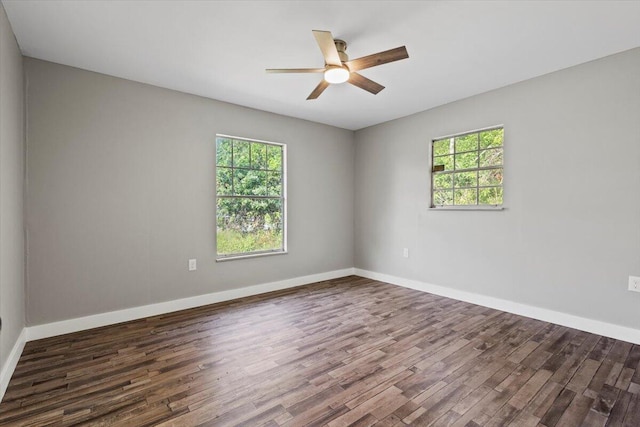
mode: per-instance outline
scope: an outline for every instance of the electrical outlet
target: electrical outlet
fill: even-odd
[[[629,291],[631,291],[640,292],[640,277],[634,276],[629,276],[629,282],[628,287]]]
[[[197,269],[196,259],[189,259],[188,264],[188,270],[191,271],[196,271]]]
[[[403,257],[405,258],[409,258],[409,250],[408,248],[404,248],[403,251]]]

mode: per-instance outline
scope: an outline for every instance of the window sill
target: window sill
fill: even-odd
[[[438,206],[436,207],[430,207],[429,210],[432,211],[501,211],[506,208],[503,206]]]
[[[233,255],[221,257],[216,258],[216,262],[224,262],[234,260],[252,258],[279,255],[283,255],[289,252],[285,250],[283,251],[277,251],[258,253],[245,254]]]

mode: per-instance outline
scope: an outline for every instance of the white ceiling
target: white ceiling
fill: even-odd
[[[618,52],[640,46],[640,1],[423,1],[295,1],[24,1],[3,0],[4,5],[24,55],[264,110],[354,130],[418,112],[459,99]],[[410,54],[409,59],[361,71],[387,88],[375,96],[348,84],[330,86],[318,100],[307,101],[306,97],[320,80],[320,74],[266,74],[264,68],[322,67],[324,63],[312,33],[312,29],[327,30],[348,42],[347,52],[351,59],[404,45]]]

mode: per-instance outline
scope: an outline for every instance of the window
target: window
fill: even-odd
[[[216,141],[216,240],[218,260],[222,260],[251,255],[286,253],[286,178],[285,174],[286,146],[282,144],[245,139],[217,134]]]
[[[436,208],[456,206],[502,206],[503,200],[503,127],[495,127],[436,139],[432,141],[432,152],[431,207]]]

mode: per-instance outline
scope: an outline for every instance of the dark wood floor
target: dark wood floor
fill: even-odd
[[[290,290],[27,343],[0,408],[0,425],[23,425],[232,426],[404,426],[449,425],[460,426],[640,426],[640,346],[457,301],[356,277],[349,277]]]

